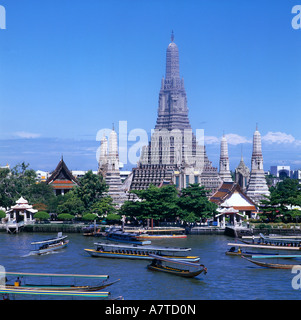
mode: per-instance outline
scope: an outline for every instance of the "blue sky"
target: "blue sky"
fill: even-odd
[[[30,163],[32,168],[51,171],[55,168],[62,154],[70,169],[97,170],[96,151],[99,146],[96,136],[99,129],[111,127],[113,122],[118,132],[118,121],[127,121],[128,129],[142,128],[148,132],[155,127],[161,78],[165,73],[165,54],[173,29],[180,54],[180,73],[184,79],[188,102],[190,122],[194,130],[205,129],[207,154],[214,166],[218,166],[219,152],[219,140],[224,131],[228,138],[231,170],[238,165],[242,148],[246,164],[250,166],[252,138],[257,122],[262,136],[265,171],[272,165],[289,165],[295,169],[301,168],[301,137],[300,122],[301,86],[301,29],[295,31],[290,24],[294,15],[290,11],[299,1],[239,0],[152,0],[148,1],[134,0],[90,0],[86,1],[70,0],[0,0],[6,11],[6,30],[0,30],[0,166],[8,163],[12,166],[23,161]]]

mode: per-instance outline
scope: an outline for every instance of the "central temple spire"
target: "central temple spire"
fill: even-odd
[[[168,46],[166,52],[166,69],[165,80],[163,77],[161,84],[161,89],[159,95],[159,103],[157,123],[156,124],[155,129],[169,129],[167,130],[177,129],[182,130],[191,128],[188,117],[188,113],[186,93],[184,86],[184,81],[180,78],[179,65],[179,53],[177,45],[174,42],[174,34],[172,31],[171,38],[172,42]]]
[[[166,80],[179,79],[180,79],[179,66],[179,53],[177,45],[174,42],[174,35],[172,31],[171,38],[171,42],[168,47],[166,53]]]
[[[171,38],[171,42],[174,42],[174,33],[172,29]]]

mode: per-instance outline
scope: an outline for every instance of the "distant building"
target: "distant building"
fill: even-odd
[[[62,156],[62,158],[56,168],[48,178],[46,181],[46,184],[50,185],[54,188],[55,195],[63,195],[65,194],[69,191],[75,186],[79,185],[79,183],[77,179],[76,179],[68,168],[64,161]]]
[[[71,170],[72,175],[77,179],[81,178],[90,170]],[[92,171],[93,174],[97,174],[97,171]]]
[[[270,169],[270,173],[273,175],[282,179],[287,177],[291,177],[291,171],[290,166],[271,166]]]
[[[42,182],[46,182],[46,181],[48,178],[50,174],[50,173],[45,171],[37,170],[36,173],[37,177],[36,178],[37,181]]]
[[[301,170],[295,170],[292,175],[292,178],[295,179],[301,180]]]
[[[6,166],[0,166],[0,169],[9,169],[10,171],[10,167],[9,164],[4,165]]]

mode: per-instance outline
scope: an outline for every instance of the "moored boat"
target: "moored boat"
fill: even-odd
[[[156,255],[172,258],[193,262],[199,261],[199,256],[186,256],[185,254],[189,251],[191,251],[191,248],[167,247],[156,246],[148,245],[142,245],[144,246],[133,244],[114,244],[102,242],[99,242],[94,244],[96,248],[94,249],[83,249],[93,257],[117,258],[134,259],[151,260],[150,254],[158,254]]]
[[[172,235],[166,234],[160,234],[162,235],[156,234],[142,234],[138,236],[138,239],[147,239],[151,240],[160,239],[174,239],[187,238],[187,235],[181,234],[170,234]]]
[[[47,253],[53,251],[65,248],[68,245],[69,241],[67,238],[69,236],[62,236],[62,233],[58,233],[57,237],[46,240],[34,242],[30,244],[33,245],[35,249],[31,251],[31,254],[35,254],[39,255]]]
[[[244,248],[248,248],[270,250],[289,251],[300,251],[301,249],[301,247],[297,246],[283,245],[277,245],[261,244],[243,243],[237,244],[239,243],[228,243],[229,246],[234,246]]]
[[[187,262],[176,259],[169,258],[163,257],[156,255],[150,254],[150,257],[154,259],[153,260],[151,264],[146,267],[150,270],[157,271],[158,271],[183,277],[191,278],[196,276],[202,273],[206,274],[207,273],[207,269],[204,265],[200,264]]]
[[[135,244],[142,245],[146,245],[151,244],[151,241],[143,241],[139,234],[126,232],[122,231],[122,229],[112,227],[106,230],[106,239],[109,240],[118,242]]]
[[[296,266],[300,267],[301,269],[301,263],[299,264],[285,264],[275,263],[271,263],[260,261],[259,261],[242,256],[242,258],[256,265],[263,267],[275,269],[291,269]],[[252,256],[252,258],[256,258],[259,259],[263,257],[256,256]],[[290,257],[285,257],[288,258]]]
[[[119,279],[115,281],[111,282],[106,282],[110,276],[106,275],[91,275],[69,274],[58,274],[36,273],[26,273],[8,272],[3,273],[5,274],[0,273],[0,278],[3,277],[7,280],[8,277],[17,277],[17,280],[12,284],[5,283],[5,288],[9,289],[20,290],[45,291],[94,291],[98,291],[110,286],[119,281]],[[54,280],[59,278],[71,278],[78,279],[80,278],[85,280],[90,279],[103,280],[103,282],[99,284],[91,285],[60,284],[53,284]],[[35,279],[40,279],[40,283],[38,284],[29,283],[27,282],[34,278]],[[51,282],[46,284],[41,279],[44,278],[51,278]]]

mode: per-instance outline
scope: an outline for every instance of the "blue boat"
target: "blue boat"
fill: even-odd
[[[147,240],[141,240],[138,238],[140,235],[141,234],[126,232],[122,231],[122,229],[113,227],[112,227],[106,230],[106,239],[109,240],[124,243],[136,244],[141,245],[146,245],[151,244],[151,241]]]
[[[33,245],[35,249],[31,251],[31,254],[34,254],[39,255],[48,253],[52,251],[58,250],[64,248],[68,245],[69,241],[68,239],[67,241],[67,236],[62,236],[62,232],[58,233],[57,237],[55,238],[50,239],[36,242],[32,242],[31,245]]]

